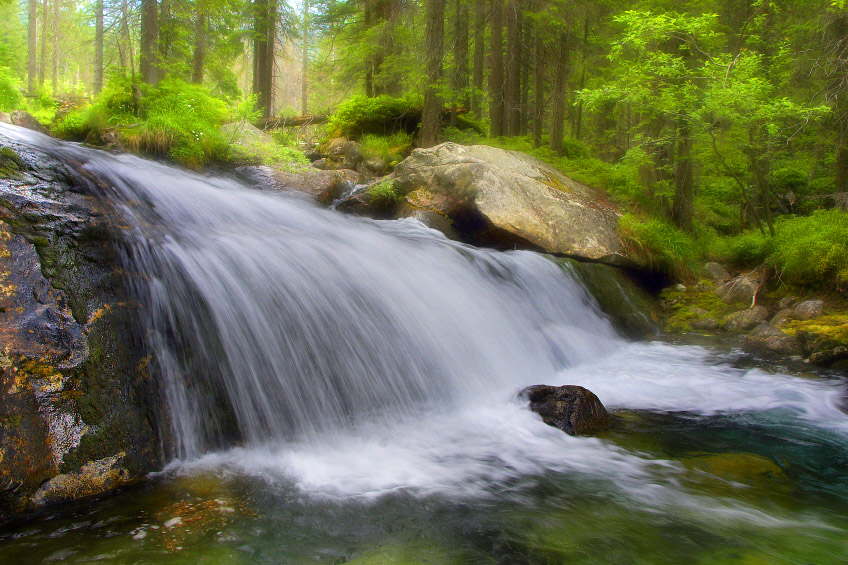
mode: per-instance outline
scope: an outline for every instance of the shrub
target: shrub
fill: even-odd
[[[377,206],[387,209],[391,209],[399,202],[402,197],[395,189],[392,182],[384,180],[369,187],[367,191],[371,198],[371,202]]]
[[[685,278],[691,271],[691,266],[698,254],[698,246],[693,238],[667,221],[657,218],[642,220],[630,214],[624,214],[619,221],[619,229],[623,240],[633,258],[645,265],[676,278]]]
[[[376,133],[383,134],[409,130],[412,122],[416,123],[421,114],[422,103],[419,97],[410,94],[403,97],[393,97],[386,95],[374,97],[367,97],[363,95],[357,95],[340,104],[329,120],[328,131],[331,137],[340,136],[355,138],[367,133]]]
[[[408,155],[412,146],[412,136],[404,132],[398,132],[385,136],[370,134],[363,135],[360,140],[362,153],[366,158],[375,157],[379,157],[386,163],[392,165],[397,163]]]
[[[0,66],[0,111],[8,112],[19,108],[21,103],[21,96],[19,80],[14,76],[9,68],[4,66]]]
[[[760,264],[764,263],[774,250],[774,240],[761,232],[756,230],[751,230],[743,233],[725,238],[725,246],[724,259],[737,264],[744,265]]]
[[[837,209],[816,211],[810,216],[779,219],[776,225],[777,234],[774,240],[774,250],[767,260],[782,273],[783,278],[790,282],[820,286],[836,286],[842,288],[848,286],[848,214]]]

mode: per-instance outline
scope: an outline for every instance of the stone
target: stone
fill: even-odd
[[[539,414],[544,422],[565,432],[570,435],[589,435],[605,427],[609,421],[609,414],[597,396],[590,391],[580,386],[568,385],[558,387],[545,385],[534,385],[521,390],[519,396],[529,401],[531,410]]]
[[[781,299],[778,303],[778,308],[781,310],[789,309],[793,307],[797,300],[797,298],[793,296],[788,296],[790,297],[785,297]]]
[[[751,303],[760,285],[759,281],[748,275],[740,275],[726,282],[718,288],[716,292],[721,299],[727,303]]]
[[[9,119],[6,123],[33,130],[46,135],[50,135],[46,127],[27,111],[17,110],[7,114]]]
[[[743,331],[750,330],[766,320],[769,314],[767,309],[762,306],[755,306],[755,307],[735,312],[729,315],[726,320],[725,327],[728,331]]]
[[[695,330],[704,331],[715,331],[719,329],[720,325],[718,321],[713,318],[705,318],[696,320],[690,324],[690,327]]]
[[[292,191],[306,194],[314,198],[320,203],[327,205],[340,198],[350,184],[357,184],[361,182],[361,176],[357,172],[349,170],[322,170],[311,168],[298,172],[291,172],[278,169],[268,166],[243,166],[236,168],[236,173],[243,179],[250,183],[269,190]]]
[[[801,347],[798,341],[794,338],[786,334],[777,328],[765,323],[761,323],[747,336],[743,345],[744,350],[752,353],[763,354],[790,355],[801,355]]]
[[[38,504],[93,494],[95,481],[90,481],[108,458],[123,452],[122,467],[130,480],[160,468],[165,438],[160,436],[162,392],[148,371],[148,355],[138,323],[140,305],[130,302],[126,277],[120,272],[117,247],[122,233],[107,222],[111,212],[86,193],[87,185],[76,184],[67,166],[46,155],[0,134],[0,145],[13,148],[21,159],[20,176],[0,178],[0,343],[4,344],[0,359],[0,520]],[[103,474],[105,489],[118,485]]]
[[[451,218],[454,225],[466,242],[506,249],[518,247],[535,249],[559,255],[617,265],[631,265],[617,231],[618,214],[601,193],[563,175],[555,169],[528,155],[487,146],[464,146],[449,142],[425,149],[416,149],[396,167],[392,176],[398,193],[404,196],[410,206],[434,211]]]
[[[32,501],[35,506],[42,506],[49,503],[63,502],[103,493],[127,483],[130,479],[129,471],[125,468],[119,466],[119,462],[125,457],[125,453],[121,452],[111,457],[105,458],[83,465],[79,472],[56,475],[41,486],[37,492],[32,496]]]
[[[360,143],[342,138],[335,138],[329,142],[324,152],[324,155],[336,161],[342,161],[340,168],[345,168],[357,170],[363,159]]]
[[[336,170],[340,168],[340,163],[327,158],[321,158],[313,162],[312,161],[312,166],[317,169],[324,170]]]
[[[823,312],[823,301],[819,300],[807,300],[796,305],[794,311],[795,316],[800,320],[808,320],[820,317]]]
[[[730,278],[730,275],[726,269],[720,264],[716,262],[709,262],[704,265],[703,270],[704,275],[713,280],[725,280]]]
[[[809,358],[809,362],[821,366],[830,366],[838,362],[848,360],[848,347],[844,346],[839,346],[834,348],[813,353]]]
[[[775,314],[769,323],[771,325],[776,327],[784,324],[788,321],[795,319],[795,314],[793,309],[787,309],[789,308],[781,310]]]
[[[380,156],[374,156],[360,162],[360,163],[357,169],[361,174],[375,176],[380,176],[384,175],[387,169],[387,164]]]
[[[678,292],[682,293],[687,291],[687,287],[685,285],[681,284],[677,284],[674,288],[676,292]]]

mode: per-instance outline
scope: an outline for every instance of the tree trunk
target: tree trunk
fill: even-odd
[[[520,65],[521,35],[519,16],[519,0],[509,0],[506,7],[507,46],[506,55],[506,67],[507,71],[505,93],[505,135],[514,136],[520,135],[520,121],[521,117],[520,104],[521,87],[520,82]]]
[[[47,46],[49,18],[48,0],[43,0],[42,6],[41,35],[40,64],[38,71],[38,81],[39,87],[44,87],[45,79],[47,60]]]
[[[59,53],[58,44],[59,13],[59,4],[58,0],[53,0],[52,34],[53,52],[52,55],[52,68],[51,83],[54,96],[58,93],[58,65]]]
[[[588,13],[584,20],[584,25],[581,58],[581,73],[579,83],[579,90],[583,90],[585,86],[588,47],[589,21]],[[583,116],[583,105],[582,101],[578,101],[575,112],[575,118],[573,132],[574,137],[579,140],[582,138]]]
[[[496,137],[504,135],[504,79],[503,56],[503,0],[492,0],[492,9],[490,31],[490,72],[489,81],[490,103],[490,118],[491,136]]]
[[[121,33],[126,43],[127,56],[131,74],[131,80],[134,85],[136,80],[134,62],[134,53],[131,35],[129,25],[129,9],[128,0],[121,0],[121,21],[120,25],[121,29]]]
[[[453,95],[453,111],[451,115],[451,126],[456,126],[457,106],[468,106],[468,23],[469,11],[465,0],[456,0],[455,5],[454,56],[455,63],[452,83]]]
[[[534,30],[533,51],[534,91],[533,116],[533,130],[532,134],[534,147],[539,147],[541,143],[543,127],[544,101],[545,79],[544,47],[540,31],[537,26]]]
[[[271,116],[273,99],[274,60],[276,30],[276,0],[254,0],[255,13],[254,32],[254,77],[253,90],[257,97],[257,105],[261,109],[263,117],[267,118]]]
[[[678,123],[678,137],[675,168],[675,189],[672,207],[672,216],[676,225],[687,232],[692,230],[692,225],[694,205],[694,192],[691,125],[688,117],[680,117]]]
[[[443,70],[442,63],[444,48],[444,24],[445,0],[427,0],[426,48],[427,74],[428,82],[426,86],[421,128],[419,136],[419,145],[426,148],[435,145],[438,141],[442,104],[439,98],[438,93]]]
[[[373,74],[374,70],[372,57],[368,54],[366,61],[366,67],[364,80],[366,96],[371,97],[375,96],[374,89]],[[369,30],[372,26],[374,22],[374,0],[365,0],[364,7],[364,20],[366,30]]]
[[[569,51],[569,39],[566,32],[560,32],[559,37],[557,58],[554,79],[551,112],[550,137],[550,147],[557,155],[561,155],[563,151],[563,144],[565,113],[565,103],[566,99],[565,84],[567,78]]]
[[[519,107],[520,111],[520,135],[530,135],[529,122],[529,103],[530,83],[529,46],[531,42],[531,29],[529,20],[521,16],[521,22],[522,36],[520,54],[520,67],[521,77],[520,82],[521,86]]]
[[[308,114],[308,83],[307,79],[308,65],[309,26],[309,0],[304,0],[303,5],[302,38],[302,65],[301,88],[301,97],[302,115]]]
[[[202,2],[198,2],[195,23],[195,30],[194,47],[192,61],[192,82],[200,85],[203,81],[207,39],[208,30],[207,25],[206,5]]]
[[[171,0],[159,0],[160,4],[160,9],[158,25],[159,32],[158,39],[158,52],[156,66],[157,78],[157,82],[165,77],[166,73],[165,65],[170,58],[170,54],[172,42]]]
[[[27,57],[27,92],[28,96],[35,96],[36,89],[37,67],[37,11],[38,7],[37,0],[28,0],[27,9],[27,44],[28,48]]]
[[[486,0],[476,0],[475,5],[475,19],[474,56],[473,84],[471,100],[471,111],[475,118],[482,118],[482,97],[484,77],[485,55],[485,32]]]
[[[103,0],[97,0],[95,6],[95,17],[96,21],[95,32],[94,82],[93,87],[94,94],[99,94],[103,86],[104,64],[103,54],[104,46],[104,7]]]
[[[141,0],[141,39],[140,72],[142,80],[148,84],[155,85],[158,81],[157,58],[159,27],[159,7],[156,0]]]

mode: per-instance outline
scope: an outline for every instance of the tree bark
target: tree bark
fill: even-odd
[[[308,83],[307,79],[308,65],[309,26],[309,0],[304,0],[303,5],[302,38],[302,65],[301,88],[301,98],[302,114],[305,115],[308,113]]]
[[[520,135],[530,135],[529,122],[530,68],[529,46],[531,43],[531,36],[530,21],[522,16],[521,19],[521,30],[520,67],[521,76],[520,81],[520,100],[519,104],[520,114]]]
[[[427,83],[425,94],[421,128],[419,136],[419,146],[424,147],[431,147],[438,142],[442,104],[438,95],[439,85],[443,72],[442,63],[444,48],[444,22],[445,0],[427,0],[426,48],[427,70]]]
[[[519,2],[515,0],[508,0],[506,11],[507,43],[506,56],[506,65],[505,110],[505,135],[514,136],[520,135],[520,121],[521,117],[520,104],[521,87],[520,82],[520,57],[521,43],[520,39]]]
[[[159,7],[156,0],[141,0],[141,39],[140,72],[142,80],[148,84],[155,85],[158,81],[157,56],[159,31]]]
[[[27,92],[28,96],[35,96],[36,89],[37,69],[37,13],[38,5],[37,0],[28,0],[27,9]]]
[[[554,79],[551,112],[550,135],[550,147],[557,155],[561,155],[563,151],[563,144],[565,113],[565,102],[566,98],[565,85],[568,73],[569,41],[568,34],[563,31],[559,33],[558,44],[558,51]]]
[[[691,125],[688,117],[681,117],[678,121],[678,137],[675,168],[675,186],[674,199],[672,205],[672,216],[676,225],[686,231],[692,231],[692,225],[694,205],[694,192]]]
[[[204,2],[198,2],[195,23],[195,30],[194,47],[192,61],[192,82],[200,85],[203,81],[206,52],[207,36],[208,32],[207,23],[207,8]]]
[[[504,135],[504,79],[503,56],[503,0],[492,0],[492,7],[490,31],[490,71],[489,82],[490,104],[490,120],[491,136],[496,137]]]
[[[103,0],[96,0],[95,9],[95,39],[94,78],[93,90],[96,95],[101,91],[103,86],[104,64],[104,5]]]
[[[452,79],[453,101],[451,119],[451,126],[456,126],[457,106],[468,106],[468,24],[469,11],[465,0],[456,0],[455,5],[454,55],[455,65]]]
[[[541,143],[543,127],[544,103],[545,79],[544,46],[540,31],[537,26],[534,30],[533,49],[534,96],[533,107],[533,125],[532,134],[534,147],[539,147]]]
[[[273,93],[274,61],[276,30],[276,0],[254,0],[255,15],[254,28],[254,75],[253,90],[257,97],[257,104],[262,113],[263,117],[268,118],[272,113]]]
[[[485,33],[486,11],[486,0],[476,0],[475,5],[475,24],[474,51],[473,56],[474,60],[473,79],[473,84],[471,100],[471,113],[478,119],[482,117],[482,98],[484,78],[485,56]]]
[[[171,0],[159,0],[160,4],[160,9],[158,25],[159,32],[158,37],[158,50],[156,66],[157,82],[165,77],[166,73],[165,64],[169,60],[172,43],[172,29],[171,6]]]

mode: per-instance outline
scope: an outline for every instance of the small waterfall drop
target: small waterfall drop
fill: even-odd
[[[165,381],[179,458],[195,458],[207,450],[242,443],[256,445],[308,438],[335,428],[393,420],[428,406],[508,398],[522,386],[552,380],[559,371],[610,352],[622,342],[581,285],[553,261],[532,252],[494,252],[452,242],[414,220],[372,221],[321,209],[295,195],[257,190],[227,179],[212,178],[127,155],[117,156],[26,134],[60,158],[78,163],[77,168],[102,188],[128,228],[126,262],[147,315],[149,339]]]

